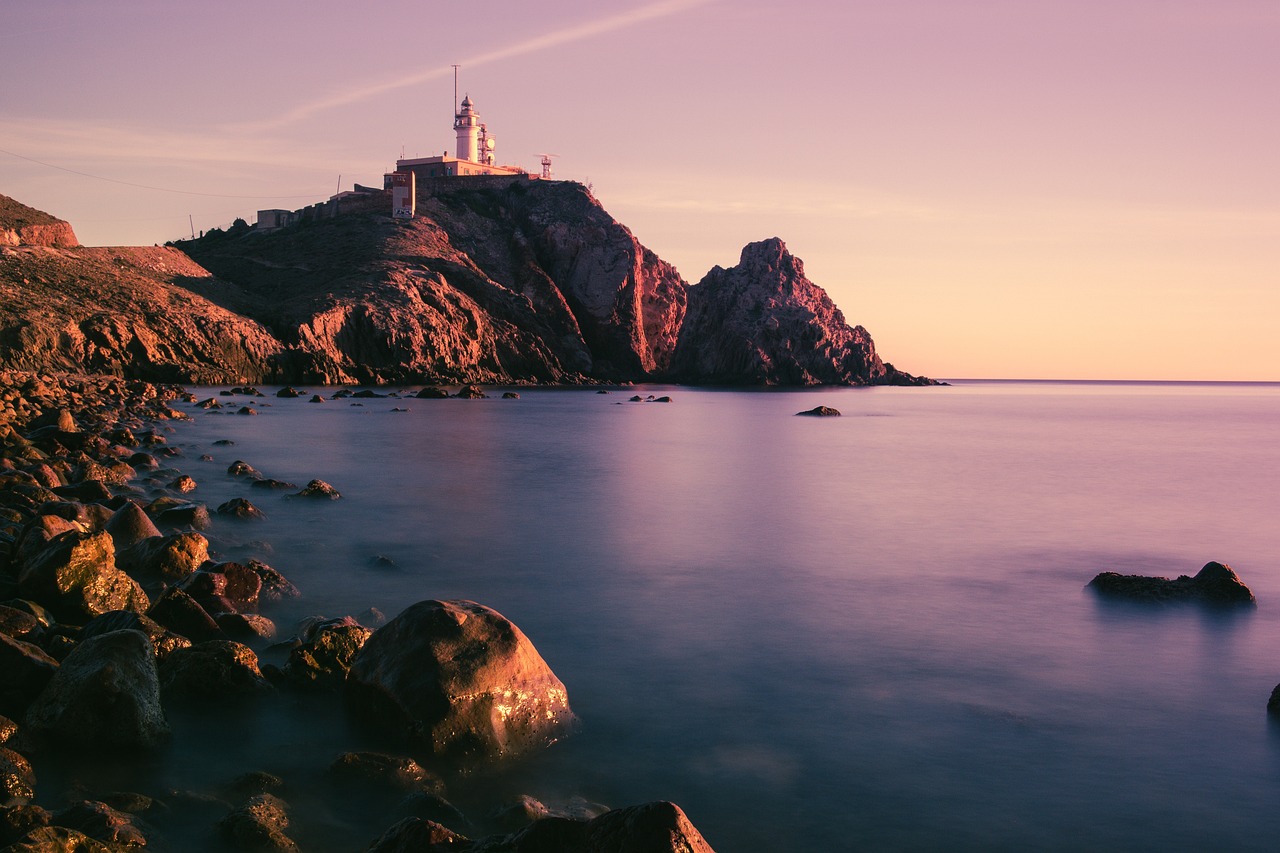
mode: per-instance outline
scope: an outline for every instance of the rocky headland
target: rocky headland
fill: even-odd
[[[577,799],[547,805],[529,796],[490,801],[485,779],[575,731],[570,693],[517,626],[492,609],[472,601],[421,601],[389,620],[372,608],[355,615],[310,618],[282,631],[272,617],[286,600],[307,594],[259,558],[227,558],[226,527],[256,523],[262,512],[247,498],[234,498],[212,511],[190,494],[198,485],[178,468],[184,452],[168,441],[176,423],[213,406],[176,386],[126,379],[0,371],[0,851],[259,850],[344,849],[551,853],[709,853],[710,847],[679,806],[663,801],[614,809]],[[263,714],[338,720],[329,727],[347,747],[334,754],[296,749],[288,770],[260,766],[249,727]],[[234,460],[223,475],[246,489],[318,509],[342,494],[318,479],[302,487],[271,479],[243,460]],[[213,748],[219,759],[194,787],[175,790],[147,771]],[[123,790],[112,782],[126,766],[151,783]],[[450,796],[479,775],[479,800],[471,784],[463,813]],[[240,387],[226,396],[261,396],[256,388]],[[370,752],[370,738],[387,748]]]
[[[505,186],[460,185],[421,194],[416,218],[393,221],[385,192],[343,198],[340,210],[273,230],[238,224],[160,248],[96,249],[79,247],[67,224],[5,198],[0,216],[0,300],[0,368],[98,373],[160,381],[211,383],[567,383],[675,381],[693,384],[784,385],[930,384],[882,362],[866,329],[851,325],[778,238],[750,244],[732,270],[717,268],[692,286],[609,215],[585,187],[572,182],[517,181]]]

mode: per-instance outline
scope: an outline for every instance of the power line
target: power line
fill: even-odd
[[[50,168],[89,178],[137,188],[155,191],[204,197],[257,200],[315,198],[315,194],[301,195],[273,195],[269,196],[237,195],[207,193],[152,186],[114,179],[79,171],[25,156],[5,149],[0,149],[1,153]]]

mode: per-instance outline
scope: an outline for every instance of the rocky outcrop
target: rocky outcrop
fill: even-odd
[[[778,239],[748,245],[737,268],[716,268],[694,288],[607,213],[584,186],[567,181],[516,181],[504,187],[462,184],[421,196],[414,220],[391,220],[386,196],[376,193],[344,203],[342,215],[263,232],[242,223],[164,248],[105,249],[22,246],[0,249],[0,306],[11,315],[0,321],[0,367],[70,370],[206,383],[266,380],[310,384],[577,382],[675,380],[697,383],[780,384],[922,383],[881,362],[865,329],[849,325]]]
[[[869,333],[862,326],[849,326],[826,292],[806,278],[802,262],[791,254],[781,240],[776,238],[746,245],[737,266],[729,269],[714,267],[689,293],[688,313],[683,324],[671,370],[672,378],[690,382],[754,385],[809,385],[928,384],[881,362]]]
[[[356,655],[347,677],[345,693],[349,710],[356,719],[425,753],[467,760],[510,757],[547,745],[567,733],[575,722],[565,688],[518,627],[494,610],[471,601],[430,601],[414,604],[374,633]]]
[[[1194,577],[1183,575],[1171,580],[1167,578],[1136,575],[1124,575],[1113,572],[1102,572],[1091,580],[1088,587],[1105,597],[1146,603],[1161,604],[1180,602],[1198,602],[1203,604],[1221,606],[1253,606],[1257,603],[1252,593],[1229,566],[1218,562],[1208,562]]]
[[[79,243],[70,224],[42,211],[32,208],[6,196],[0,195],[0,246],[36,246],[66,248],[78,247]]]

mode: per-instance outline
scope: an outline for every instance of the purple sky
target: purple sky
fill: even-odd
[[[590,182],[604,207],[694,283],[714,264],[732,266],[746,242],[779,235],[853,322],[867,326],[884,356],[906,370],[942,377],[1280,379],[1280,118],[1275,92],[1280,73],[1280,5],[1273,0],[1134,0],[798,2],[695,0],[606,4],[567,2],[464,4],[293,2],[200,4],[15,0],[6,7],[0,32],[0,192],[69,220],[85,244],[151,244],[222,224],[267,207],[300,207],[357,182],[377,185],[396,157],[452,151],[452,62],[497,141],[498,160],[536,170],[539,152],[556,152],[556,176]],[[131,185],[74,175],[21,157]]]

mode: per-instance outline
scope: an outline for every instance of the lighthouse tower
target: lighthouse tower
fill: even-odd
[[[468,95],[463,98],[460,111],[455,116],[455,127],[457,138],[456,155],[458,159],[473,162],[481,162],[481,141],[482,125],[470,99]]]

